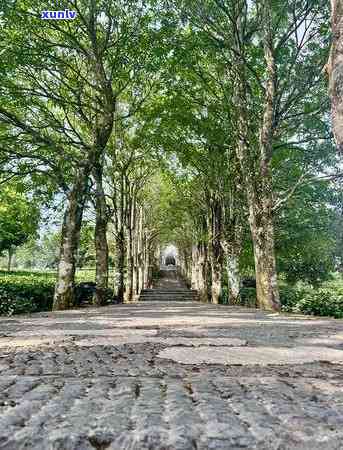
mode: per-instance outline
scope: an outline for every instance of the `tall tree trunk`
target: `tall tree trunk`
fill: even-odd
[[[211,250],[210,252],[211,274],[211,302],[218,305],[220,299],[222,283],[223,254],[221,243],[222,235],[222,206],[220,202],[216,197],[211,199],[210,236],[210,246]]]
[[[239,261],[241,250],[241,234],[240,234],[236,236],[231,236],[232,238],[231,242],[224,241],[222,246],[224,251],[226,262],[227,276],[228,282],[229,304],[240,304],[240,299],[241,277],[239,265]]]
[[[200,268],[199,265],[199,256],[198,245],[193,243],[192,248],[192,258],[191,279],[191,288],[195,290],[198,290],[199,284],[199,273],[198,273]]]
[[[129,229],[127,235],[127,247],[126,256],[127,254],[126,261],[126,278],[125,287],[124,300],[126,303],[131,301],[132,300],[133,290],[133,252],[132,231],[133,230]]]
[[[131,302],[133,297],[134,291],[134,241],[135,205],[135,200],[132,196],[128,203],[127,233],[127,273],[125,287],[125,295],[124,293],[125,302]]]
[[[117,197],[115,191],[115,196],[113,200],[115,207],[115,218],[116,240],[116,270],[118,275],[116,289],[117,297],[119,302],[124,303],[125,280],[125,259],[126,255],[125,240],[125,223],[126,213],[125,215],[126,208],[125,185],[125,178],[123,172],[120,175],[120,182],[119,201],[117,204]]]
[[[139,295],[143,287],[144,281],[144,249],[145,241],[143,231],[143,224],[144,218],[143,209],[141,206],[138,211],[139,215],[138,227],[137,246],[137,265],[138,269],[137,276],[137,294]]]
[[[200,301],[204,302],[208,302],[208,271],[207,250],[207,246],[203,243],[199,243],[199,256],[198,285],[198,289]]]
[[[11,271],[12,259],[14,252],[12,247],[9,247],[8,252],[8,262],[7,271],[9,272]]]
[[[93,171],[96,187],[95,209],[96,211],[95,239],[96,261],[96,289],[93,301],[97,305],[104,305],[106,302],[106,295],[108,287],[108,254],[107,231],[108,218],[107,213],[107,208],[104,190],[103,188],[102,171],[102,165],[97,165]]]
[[[249,210],[249,222],[252,236],[254,251],[257,292],[257,302],[260,307],[270,310],[279,310],[280,306],[276,267],[274,243],[274,233],[272,213],[273,198],[272,191],[270,161],[272,153],[272,149],[276,78],[276,69],[273,51],[270,23],[271,21],[269,0],[263,3],[263,9],[261,13],[264,32],[264,51],[267,68],[267,77],[265,89],[265,103],[259,139],[259,147],[255,150],[254,137],[251,138],[248,127],[249,121],[248,106],[248,88],[245,61],[238,43],[237,47],[238,51],[235,55],[236,92],[235,103],[238,115],[238,144],[236,149],[242,172],[247,198]],[[239,21],[236,29],[240,29]]]
[[[76,256],[79,244],[80,232],[86,195],[88,191],[88,184],[89,170],[84,167],[78,174],[76,182],[73,187],[68,196],[68,201],[66,210],[64,216],[61,233],[61,239],[59,260],[58,269],[58,276],[54,295],[53,310],[64,310],[73,306],[75,300],[74,283],[76,264]]]
[[[222,279],[222,266],[216,262],[214,258],[211,258],[211,299],[212,303],[217,304],[219,303],[220,295],[221,295]]]
[[[277,284],[276,265],[274,249],[274,233],[271,213],[265,212],[264,213],[260,210],[253,215],[251,225],[253,239],[256,280],[256,290],[258,305],[262,308],[268,310],[279,310],[280,306],[278,288]]]
[[[332,120],[334,137],[339,151],[343,154],[343,0],[331,0],[332,14],[332,44],[330,58],[327,66],[330,79],[330,91],[332,102]]]
[[[117,237],[116,242],[116,255],[117,261],[116,268],[118,276],[117,283],[117,294],[118,300],[121,304],[124,300],[125,275],[125,242],[124,231],[125,230],[121,229]]]
[[[192,259],[191,282],[191,288],[198,291],[200,301],[204,302],[208,302],[207,283],[207,277],[206,256],[205,245],[200,242],[192,246]]]
[[[222,247],[225,255],[228,284],[229,304],[239,304],[240,302],[241,276],[239,264],[240,260],[240,256],[242,251],[243,239],[242,212],[234,204],[233,207],[235,216],[230,218],[232,220],[227,220],[225,229],[226,239],[222,241]],[[237,201],[239,206],[239,199],[237,195],[234,201]]]
[[[227,268],[228,286],[229,300],[230,304],[239,304],[240,300],[240,295],[241,279],[239,267],[239,258],[237,255],[228,253],[226,257]]]

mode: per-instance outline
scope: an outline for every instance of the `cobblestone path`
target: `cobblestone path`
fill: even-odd
[[[32,315],[0,320],[0,449],[13,450],[31,449],[48,450],[134,450],[283,449],[343,449],[343,321],[271,314],[239,308],[188,303],[160,303],[156,302]]]

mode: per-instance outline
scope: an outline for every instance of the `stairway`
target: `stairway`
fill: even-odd
[[[168,302],[181,301],[186,302],[199,301],[198,292],[193,290],[188,289],[185,283],[178,275],[176,270],[168,267],[160,270],[158,279],[153,282],[153,288],[149,289],[143,289],[140,294],[139,301],[155,301]]]
[[[198,292],[187,288],[162,289],[153,288],[151,289],[146,289],[142,290],[138,301],[160,301],[165,302],[182,301],[184,302],[199,301]]]

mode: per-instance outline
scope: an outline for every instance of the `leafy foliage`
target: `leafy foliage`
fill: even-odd
[[[56,280],[56,272],[38,272],[20,271],[12,272],[0,271],[0,315],[7,315],[20,314],[51,310],[53,301],[53,297]],[[95,271],[94,270],[83,270],[78,272],[76,278],[77,279],[76,290],[77,305],[91,300],[94,289],[92,291],[92,287],[95,283],[91,281],[94,277]],[[114,302],[113,291],[109,288],[106,293],[107,302]]]
[[[55,279],[43,275],[39,275],[32,273],[23,272],[7,274],[6,272],[0,272],[0,315],[8,315],[50,310],[52,306],[53,296],[55,283]]]
[[[0,252],[23,244],[32,236],[36,233],[40,213],[34,201],[28,199],[28,197],[24,193],[19,190],[20,185],[7,185],[2,190],[0,194]]]

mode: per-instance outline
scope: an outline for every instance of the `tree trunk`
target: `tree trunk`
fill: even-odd
[[[192,259],[191,280],[191,289],[198,290],[199,274],[198,275],[199,269],[199,258],[198,245],[194,244],[193,246],[192,244]]]
[[[343,154],[343,4],[342,0],[331,0],[332,12],[332,44],[330,58],[327,66],[330,80],[330,91],[332,103],[332,120],[334,137],[339,151]]]
[[[211,299],[212,303],[217,304],[219,303],[220,295],[221,295],[222,279],[222,266],[214,261],[212,259],[211,264]]]
[[[107,231],[107,226],[108,222],[106,201],[103,187],[102,174],[102,167],[100,166],[95,167],[93,172],[96,185],[96,195],[95,204],[96,214],[95,237],[96,263],[96,289],[93,301],[98,306],[106,304],[106,295],[108,287],[108,254]]]
[[[198,291],[200,301],[204,302],[208,302],[207,283],[207,274],[206,259],[205,244],[198,242],[200,243],[192,245],[192,259],[191,282],[191,288]]]
[[[139,211],[138,231],[137,242],[137,294],[139,295],[143,288],[144,280],[143,282],[144,276],[144,247],[145,243],[143,231],[143,223],[144,219],[143,208],[140,206]]]
[[[227,268],[228,285],[229,301],[230,304],[240,304],[240,295],[241,279],[239,267],[239,258],[236,254],[228,252],[226,256]]]
[[[274,127],[274,110],[276,90],[276,69],[270,32],[271,28],[270,8],[267,2],[263,4],[262,17],[262,22],[264,34],[264,51],[267,68],[267,76],[265,86],[265,103],[259,139],[258,148],[254,144],[255,137],[251,135],[249,130],[248,93],[249,86],[247,82],[245,60],[238,45],[235,56],[236,90],[235,104],[237,108],[238,130],[238,144],[236,148],[237,156],[240,163],[249,210],[249,222],[253,241],[257,290],[257,302],[260,307],[270,310],[279,310],[280,306],[277,279],[274,244],[274,233],[272,217],[273,194],[272,188],[270,162],[272,154],[272,146]],[[240,30],[240,24],[237,22],[237,29]]]
[[[58,277],[55,289],[53,306],[53,310],[64,310],[73,306],[75,298],[74,285],[74,281],[76,265],[76,256],[79,244],[80,232],[83,212],[86,194],[88,190],[88,180],[89,172],[85,169],[79,173],[76,182],[68,197],[68,204],[64,216],[61,233],[61,237],[60,252],[58,268]]]
[[[256,290],[258,307],[268,310],[280,310],[280,305],[279,294],[277,282],[276,263],[274,245],[274,232],[271,212],[265,211],[261,208],[252,212],[250,218],[253,241],[255,266],[256,280]]]
[[[12,259],[14,252],[12,247],[11,246],[8,250],[8,262],[7,271],[10,272],[11,270]]]
[[[209,219],[210,227],[210,252],[211,274],[211,302],[218,305],[220,299],[222,282],[223,254],[221,242],[222,238],[222,206],[220,201],[217,197],[210,198],[210,215]]]
[[[117,262],[116,269],[118,274],[117,287],[117,294],[118,300],[121,304],[124,300],[124,289],[125,283],[124,285],[125,275],[125,243],[124,230],[120,230],[116,240],[116,254]]]
[[[202,242],[199,246],[199,259],[198,282],[198,289],[200,301],[204,302],[208,302],[208,271],[207,250],[207,246]]]
[[[222,247],[225,255],[226,263],[228,286],[228,294],[230,304],[239,304],[240,302],[241,276],[239,264],[243,241],[243,234],[242,217],[239,215],[242,214],[241,210],[236,209],[235,205],[235,217],[233,217],[227,221],[225,230],[226,234],[226,238],[222,243]],[[238,197],[236,197],[236,201],[239,202]]]
[[[131,197],[129,204],[128,211],[127,228],[127,274],[125,286],[125,295],[124,293],[125,302],[131,302],[133,297],[134,289],[134,235],[135,211],[135,199]]]
[[[133,261],[132,240],[132,234],[131,230],[129,230],[127,238],[127,253],[126,251],[127,256],[126,260],[127,258],[126,268],[127,266],[126,275],[125,290],[124,297],[124,301],[127,303],[131,301],[132,300],[133,288]]]

